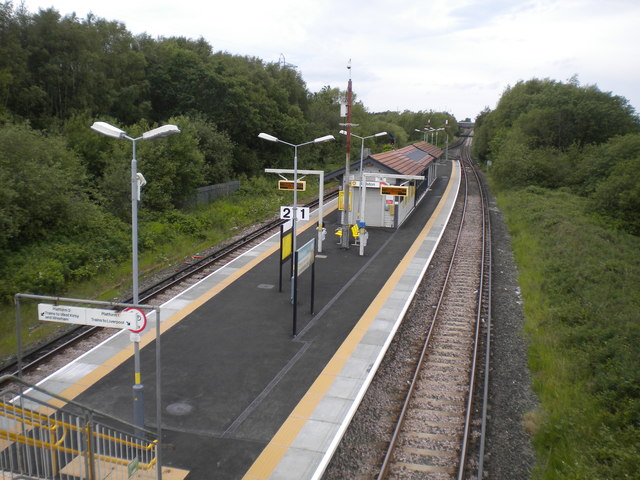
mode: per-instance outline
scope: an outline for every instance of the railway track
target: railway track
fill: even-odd
[[[481,478],[484,441],[484,426],[486,415],[487,383],[482,383],[478,377],[488,372],[487,351],[489,344],[491,262],[490,233],[487,204],[481,181],[473,165],[469,152],[469,143],[467,140],[460,150],[464,176],[463,190],[464,200],[463,215],[443,288],[434,312],[412,377],[377,479],[446,479]],[[479,384],[484,390],[482,395],[475,395]]]
[[[247,233],[236,240],[202,257],[196,256],[176,270],[165,275],[140,291],[139,295],[140,303],[151,305],[160,305],[181,291],[185,290],[225,264],[236,258],[274,234],[284,221],[279,219],[265,223]],[[22,360],[22,374],[29,376],[30,381],[42,378],[58,368],[54,361],[50,367],[44,367],[55,358],[66,355],[71,356],[65,352],[84,351],[99,343],[113,332],[101,327],[76,326],[26,352]],[[14,359],[1,366],[0,375],[18,375],[18,361]],[[337,189],[326,193],[324,198],[325,202],[337,197],[338,193]],[[317,199],[304,206],[314,209],[319,205]],[[123,303],[132,303],[132,296],[119,301]]]

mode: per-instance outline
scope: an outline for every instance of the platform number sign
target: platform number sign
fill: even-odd
[[[287,220],[292,220],[293,218],[294,207],[290,206],[280,206],[280,219]],[[310,219],[310,211],[309,207],[297,207],[296,212],[297,210],[297,220],[305,221]]]

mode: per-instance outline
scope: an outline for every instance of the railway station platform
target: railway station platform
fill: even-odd
[[[314,310],[311,314],[311,271],[304,271],[298,281],[297,336],[292,336],[293,310],[288,276],[285,272],[282,292],[278,292],[279,234],[274,236],[217,271],[161,307],[161,323],[163,464],[189,480],[228,479],[303,479],[320,478],[369,385],[425,273],[453,209],[460,182],[460,163],[455,160],[438,164],[438,177],[411,215],[397,230],[371,228],[364,256],[358,255],[358,246],[343,250],[332,233],[340,222],[335,204],[325,206],[325,225],[328,232],[321,254],[316,255]],[[41,388],[127,421],[132,422],[133,349],[127,330],[117,334],[38,384]],[[155,394],[155,330],[152,321],[141,339],[141,370],[145,393],[145,428],[157,429]],[[314,218],[306,224],[298,223],[299,246],[316,235]]]

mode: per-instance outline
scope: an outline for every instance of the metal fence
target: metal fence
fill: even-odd
[[[0,386],[10,382],[13,387],[0,393],[0,479],[42,479],[69,480],[86,479],[90,480],[115,479],[161,479],[161,471],[157,464],[157,443],[152,432],[140,429],[122,421],[46,391],[12,376],[0,377]]]
[[[240,180],[201,187],[196,189],[196,193],[187,203],[188,206],[193,206],[210,203],[219,197],[228,196],[238,190],[240,186]]]

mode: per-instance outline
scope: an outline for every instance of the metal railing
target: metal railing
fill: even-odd
[[[158,443],[153,432],[141,429],[123,421],[52,393],[23,381],[15,376],[0,376],[0,386],[10,382],[12,388],[0,393],[0,479],[86,479],[90,480],[107,479],[161,479],[161,470],[157,464]]]

